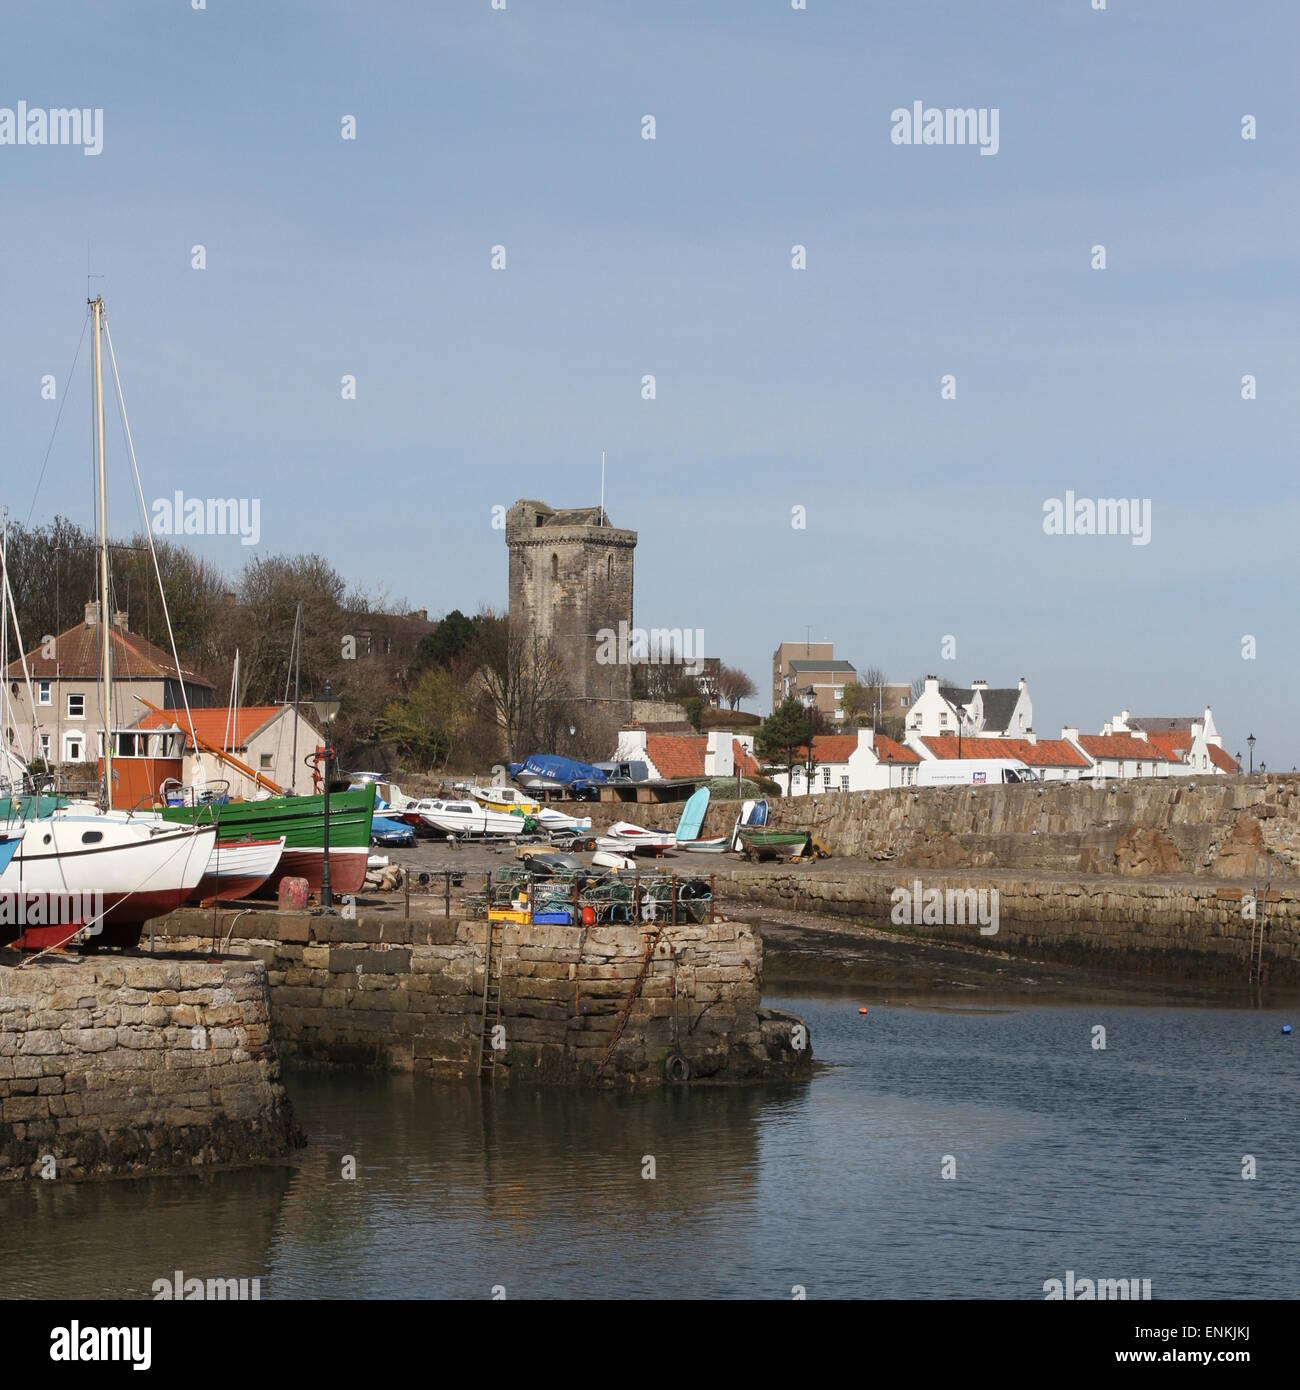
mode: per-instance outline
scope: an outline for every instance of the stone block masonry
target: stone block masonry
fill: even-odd
[[[762,942],[756,930],[742,922],[619,924],[588,926],[495,924],[486,1048],[498,1040],[492,1070],[497,1080],[624,1086],[656,1085],[687,1078],[693,1082],[738,1082],[800,1075],[811,1064],[811,1043],[800,1019],[761,1006]],[[220,922],[219,933],[231,930],[230,952],[265,962],[276,1041],[284,1060],[300,1064],[369,1066],[449,1077],[476,1076],[480,1051],[488,922],[437,917],[406,920],[388,913],[361,914],[355,918],[244,912]],[[211,914],[181,911],[154,925],[157,949],[204,949],[212,935]]]
[[[79,958],[51,955],[18,967],[0,966],[0,1179],[47,1178],[62,1180],[122,1174],[162,1172],[285,1157],[301,1140],[280,1077],[280,1064],[272,1042],[266,967],[248,959],[218,963],[142,958]]]

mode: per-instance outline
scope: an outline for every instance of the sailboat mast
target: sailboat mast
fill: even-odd
[[[91,303],[93,322],[93,357],[97,479],[100,534],[100,570],[101,684],[104,748],[103,753],[105,807],[111,810],[113,803],[111,704],[111,661],[109,619],[108,554],[106,510],[105,443],[101,339],[104,309],[102,297],[96,297]]]
[[[294,687],[294,712],[290,790],[291,794],[296,794],[296,781],[298,765],[297,758],[297,741],[300,695],[301,647],[301,631],[302,603],[299,599],[296,610],[293,646],[293,654],[296,659]]]

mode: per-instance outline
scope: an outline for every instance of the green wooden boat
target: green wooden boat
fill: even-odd
[[[164,819],[189,823],[217,823],[219,845],[236,841],[285,839],[284,849],[275,873],[265,882],[264,890],[275,891],[283,877],[306,877],[313,892],[320,891],[324,854],[324,796],[275,796],[259,800],[160,808]],[[360,789],[331,793],[329,822],[331,891],[355,894],[363,885],[369,853],[376,787],[372,784]]]
[[[742,845],[742,851],[747,859],[753,859],[774,857],[791,859],[804,856],[813,848],[810,832],[802,830],[777,830],[765,827],[749,828],[741,826],[736,830]]]

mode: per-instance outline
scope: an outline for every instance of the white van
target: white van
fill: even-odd
[[[917,787],[969,785],[973,786],[1018,783],[1034,783],[1041,780],[1041,775],[1022,761],[1016,759],[995,758],[991,759],[943,759],[922,761],[917,768],[916,783]]]

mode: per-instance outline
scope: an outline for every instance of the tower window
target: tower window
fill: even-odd
[[[612,581],[612,556],[607,556],[607,581]]]
[[[558,572],[559,568],[558,561],[558,554],[553,552],[551,559],[551,571],[553,580],[559,577]]]

